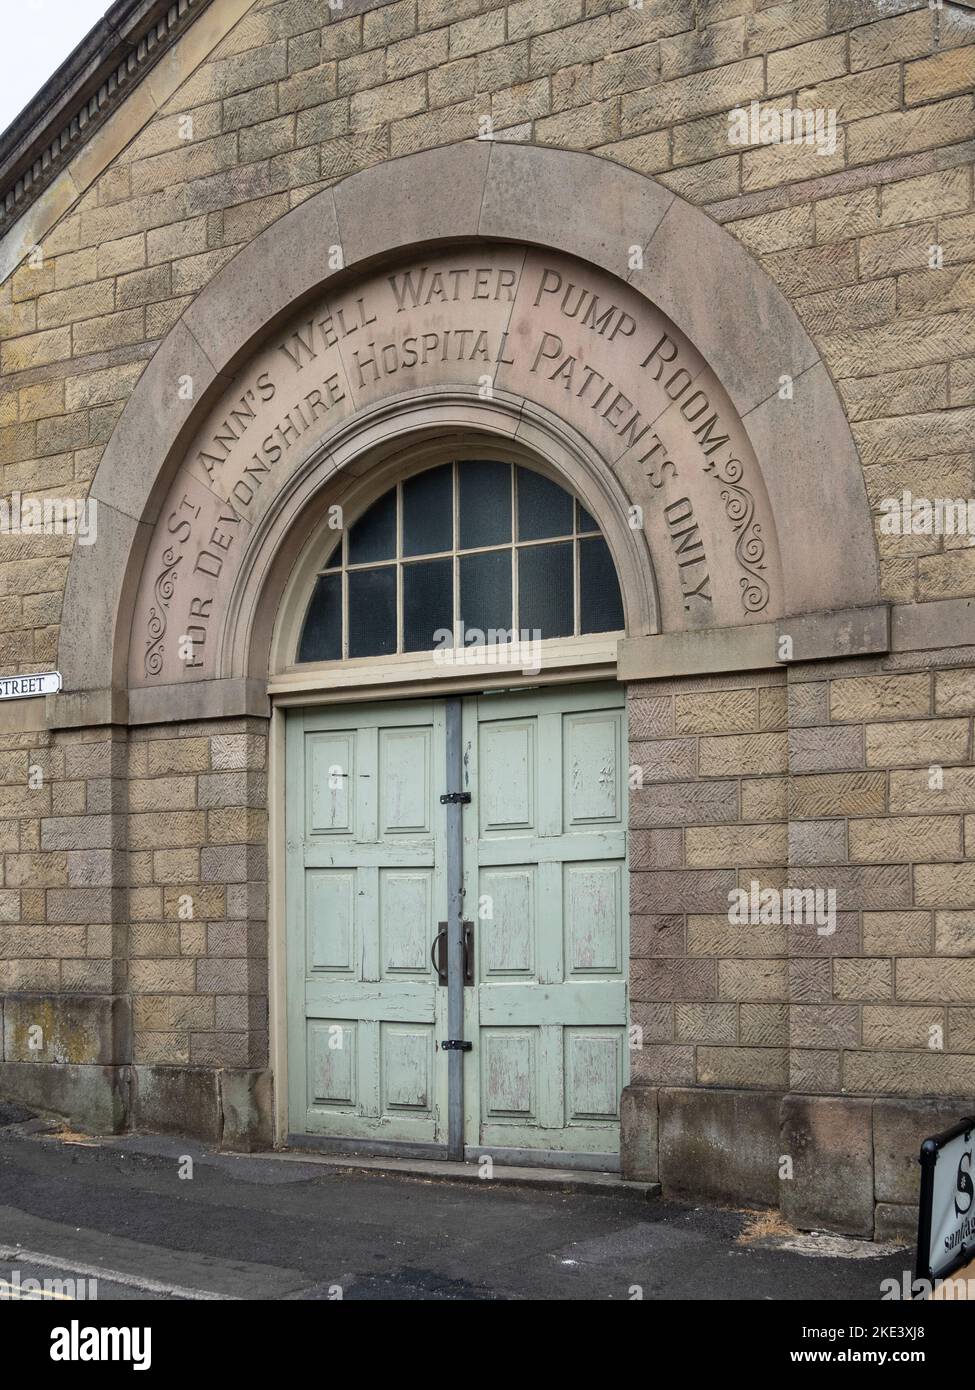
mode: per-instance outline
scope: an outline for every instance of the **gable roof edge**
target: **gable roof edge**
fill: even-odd
[[[0,136],[0,235],[4,234],[69,164],[91,136],[213,0],[117,0]]]

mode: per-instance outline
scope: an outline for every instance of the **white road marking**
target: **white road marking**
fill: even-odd
[[[0,1246],[0,1262],[16,1262],[67,1271],[72,1274],[103,1281],[106,1284],[115,1284],[157,1294],[169,1295],[196,1301],[238,1301],[231,1295],[181,1286],[102,1267],[80,1263],[55,1256],[18,1247]]]

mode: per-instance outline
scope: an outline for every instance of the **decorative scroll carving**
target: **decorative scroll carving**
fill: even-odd
[[[165,649],[163,641],[167,626],[166,614],[175,590],[178,566],[182,557],[176,554],[174,547],[169,547],[162,555],[164,567],[154,582],[154,593],[158,606],[154,605],[149,609],[146,623],[147,639],[144,666],[146,676],[158,676],[162,669]]]
[[[770,592],[768,581],[764,576],[766,547],[760,523],[755,520],[755,503],[751,493],[742,483],[744,469],[740,460],[732,458],[721,464],[712,459],[705,466],[705,472],[710,474],[722,485],[720,494],[735,536],[735,556],[739,567],[746,572],[740,579],[742,605],[746,613],[762,612],[769,602]]]

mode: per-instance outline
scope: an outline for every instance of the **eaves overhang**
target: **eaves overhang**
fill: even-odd
[[[45,189],[91,135],[213,0],[117,0],[0,137],[0,236]]]

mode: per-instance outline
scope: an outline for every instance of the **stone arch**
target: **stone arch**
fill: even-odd
[[[474,141],[403,157],[348,177],[295,208],[247,246],[201,293],[157,349],[116,426],[91,486],[101,512],[99,544],[75,548],[68,574],[59,655],[66,691],[125,690],[128,641],[139,579],[175,470],[208,411],[267,337],[314,299],[412,251],[430,251],[462,243],[519,245],[564,253],[616,278],[667,318],[713,372],[754,450],[775,531],[790,538],[778,616],[864,606],[878,601],[876,548],[859,461],[838,396],[814,345],[787,300],[739,242],[704,214],[652,180],[597,156],[526,145]],[[827,502],[829,524],[812,531]],[[779,385],[789,377],[792,394],[783,399]],[[342,249],[342,268],[333,265],[336,246]],[[189,378],[192,394],[177,388]],[[643,631],[661,630],[646,619]]]

